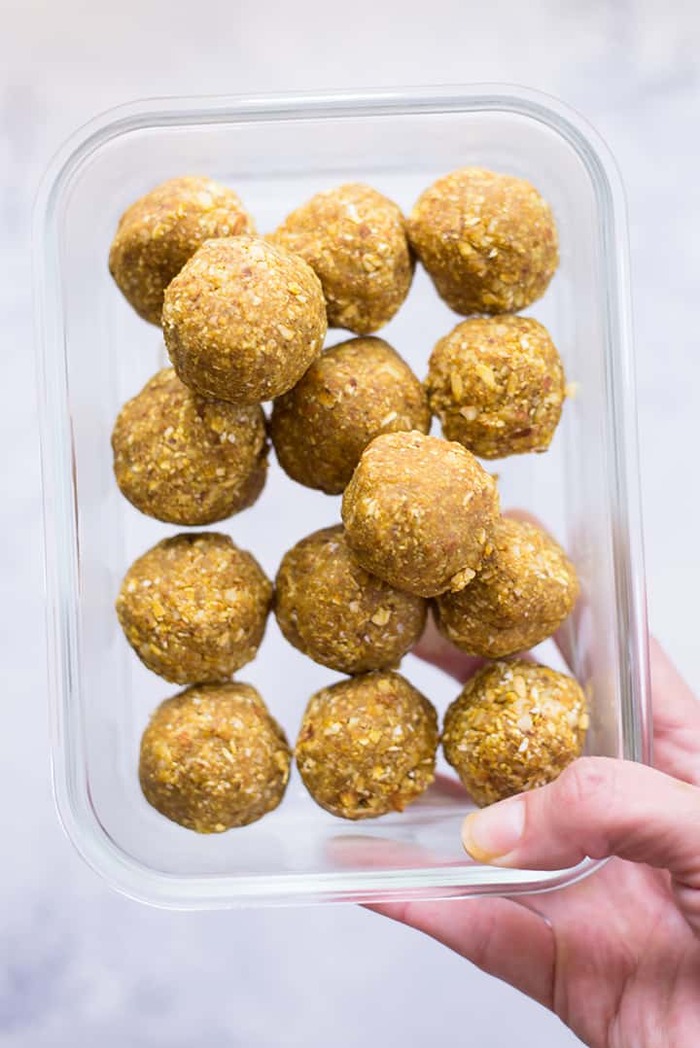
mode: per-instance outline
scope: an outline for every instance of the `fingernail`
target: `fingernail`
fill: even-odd
[[[468,816],[463,825],[462,834],[463,845],[468,854],[479,862],[498,865],[503,864],[511,852],[515,850],[523,834],[525,819],[525,805],[522,798],[518,797],[491,806]]]

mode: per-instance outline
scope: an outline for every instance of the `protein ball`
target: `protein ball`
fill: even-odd
[[[165,289],[199,247],[210,238],[255,233],[254,223],[234,191],[208,178],[189,176],[173,179],[161,184],[134,203],[121,217],[110,251],[109,264],[110,273],[126,298],[141,317],[154,324],[160,324]]]
[[[402,810],[424,792],[433,780],[438,737],[437,714],[429,701],[400,675],[390,672],[377,672],[346,680],[317,692],[311,699],[305,712],[295,752],[296,760],[303,782],[314,800],[333,815],[352,820],[371,818]]]
[[[300,255],[309,263],[320,278],[326,300],[329,326],[345,328],[358,334],[368,334],[377,330],[392,318],[407,296],[413,277],[414,261],[407,241],[404,218],[397,205],[377,191],[364,184],[350,183],[318,194],[290,214],[269,239]]]
[[[348,548],[342,526],[335,526],[319,530],[300,541],[284,556],[275,582],[275,613],[282,633],[291,644],[317,662],[342,673],[354,674],[397,666],[404,654],[419,640],[425,624],[426,604],[423,599],[397,590],[364,570]]]
[[[181,684],[223,681],[254,658],[263,636],[272,597],[271,584],[251,554],[237,548],[228,536],[215,533],[179,534],[163,540],[135,561],[124,578],[116,604],[117,615],[129,643],[145,665],[166,680]]]
[[[171,361],[182,381],[198,393],[241,404],[255,404],[280,395],[293,386],[320,352],[326,332],[325,304],[319,280],[303,259],[255,237],[244,236],[207,241],[194,255],[166,289],[163,313],[163,332]]]
[[[408,231],[411,244],[445,302],[458,313],[511,313],[525,308],[544,294],[557,267],[559,259],[557,230],[551,210],[535,188],[525,180],[474,167],[457,170],[439,179],[420,196],[408,220]]]
[[[270,424],[271,437],[281,466],[292,479],[309,487],[319,489],[329,494],[340,494],[347,485],[364,449],[373,438],[382,433],[415,429],[426,434],[430,425],[430,413],[425,394],[418,380],[405,362],[384,340],[374,337],[352,339],[325,351],[311,366],[294,388],[275,401]]]
[[[367,570],[400,589],[426,598],[465,587],[478,571],[498,514],[499,502],[495,482],[469,451],[458,444],[415,432],[380,435],[368,445],[343,496],[342,515],[350,548]]]
[[[248,684],[237,683],[196,685],[163,702],[154,713],[142,737],[138,778],[146,800],[165,817],[198,833],[217,833],[252,823],[277,807],[284,795],[290,772],[291,752],[282,729],[271,716],[258,692]]]
[[[489,658],[500,658],[524,651],[542,642],[556,631],[573,609],[579,592],[578,580],[574,566],[557,543],[539,528],[530,523],[503,518],[494,527],[490,553],[485,557],[481,570],[468,587],[458,593],[441,595],[436,601],[437,625],[448,640],[469,654]]]
[[[534,319],[515,316],[470,319],[458,324],[452,332],[438,342],[431,355],[426,390],[432,412],[440,419],[445,437],[459,442],[479,456],[489,459],[531,451],[542,452],[548,448],[560,419],[565,393],[565,377],[561,359],[546,329]]]
[[[550,782],[581,753],[588,722],[584,692],[573,678],[540,665],[522,660],[489,664],[468,681],[458,698],[449,707],[445,716],[442,740],[445,757],[457,772],[464,786],[478,805],[483,806]]]
[[[155,375],[137,396],[125,404],[118,417],[112,435],[115,477],[123,495],[140,511],[159,520],[180,525],[204,525],[222,520],[252,505],[264,487],[267,464],[267,446],[264,414],[259,406],[237,406],[224,401],[201,398],[183,384],[172,369],[164,369]]]

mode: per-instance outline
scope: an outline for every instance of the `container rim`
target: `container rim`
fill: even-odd
[[[470,866],[340,874],[275,875],[265,887],[250,877],[174,876],[158,873],[131,860],[112,842],[90,803],[88,784],[83,775],[85,735],[67,730],[80,688],[78,602],[79,585],[78,526],[74,489],[60,482],[74,473],[61,288],[49,275],[60,273],[60,232],[56,210],[77,174],[93,154],[115,138],[141,130],[185,124],[191,125],[501,111],[529,118],[553,130],[573,148],[589,173],[602,217],[603,264],[609,300],[606,366],[609,438],[614,414],[626,439],[607,441],[612,451],[609,492],[612,522],[623,745],[625,759],[651,761],[649,665],[634,371],[624,191],[616,164],[605,142],[580,114],[560,101],[532,89],[489,83],[464,86],[407,87],[373,91],[146,99],[117,106],[93,118],[69,138],[49,163],[36,196],[33,224],[34,301],[44,520],[44,566],[53,789],[59,816],[67,835],[88,864],[124,895],[155,905],[184,909],[205,909],[257,903],[274,904],[521,893],[547,890],[572,884],[602,865],[589,859],[572,870],[551,872],[503,871],[499,885],[476,885]]]

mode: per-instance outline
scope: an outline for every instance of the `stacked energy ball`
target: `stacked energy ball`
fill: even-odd
[[[147,668],[186,689],[159,705],[142,737],[139,773],[144,796],[161,814],[198,833],[219,832],[254,822],[281,803],[288,780],[293,751],[259,694],[233,676],[256,656],[271,611],[290,645],[347,678],[310,697],[294,750],[301,779],[316,802],[334,815],[355,820],[401,811],[431,785],[440,735],[436,710],[396,669],[422,634],[429,611],[444,635],[458,647],[487,661],[448,710],[442,734],[443,751],[478,804],[547,782],[581,751],[587,723],[584,695],[574,679],[516,656],[552,635],[572,611],[578,595],[576,570],[557,543],[536,525],[501,517],[496,480],[478,461],[547,449],[558,425],[565,396],[565,374],[557,349],[541,323],[516,314],[544,294],[558,265],[557,231],[550,208],[529,182],[478,168],[463,168],[438,180],[423,193],[406,220],[396,204],[366,184],[348,184],[316,195],[263,237],[235,192],[205,177],[178,177],[153,190],[125,211],[110,250],[110,272],[138,315],[161,327],[172,367],[159,372],[121,409],[112,434],[115,478],[123,495],[141,512],[166,523],[201,529],[255,506],[264,488],[270,440],[282,469],[297,483],[342,498],[342,521],[307,536],[286,552],[273,585],[251,553],[216,531],[185,532],[165,539],[137,559],[124,578],[115,606],[125,637]],[[375,334],[395,315],[409,293],[416,263],[420,261],[447,305],[467,318],[436,342],[422,383],[395,349]],[[328,326],[352,333],[324,349]],[[443,437],[429,435],[432,417],[440,421]]]

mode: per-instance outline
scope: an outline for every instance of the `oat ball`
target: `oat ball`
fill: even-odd
[[[203,242],[213,237],[226,237],[255,232],[254,223],[234,191],[208,178],[191,176],[172,179],[158,186],[130,206],[121,217],[109,254],[110,273],[126,298],[140,316],[154,324],[160,324],[165,289]]]
[[[400,675],[392,672],[375,672],[340,682],[316,693],[307,705],[295,751],[296,761],[303,781],[314,800],[333,815],[352,820],[371,818],[402,810],[416,799],[433,781],[438,735],[437,714],[428,700]]]
[[[495,483],[470,452],[459,444],[413,432],[382,435],[373,440],[364,452],[343,497],[342,513],[348,544],[364,568],[398,588],[419,596],[431,597],[449,590],[458,591],[470,582],[479,568],[498,515],[499,500]]]
[[[125,404],[118,417],[112,435],[115,477],[123,495],[140,511],[161,521],[182,525],[200,526],[222,520],[252,505],[261,493],[266,478],[267,454],[265,419],[260,406],[238,406],[221,400],[205,399],[194,393],[179,380],[173,369],[164,369],[155,375],[137,396]]]
[[[208,241],[196,252],[166,289],[163,312],[163,331],[170,358],[181,380],[199,394],[241,404],[256,404],[282,394],[293,386],[320,352],[326,332],[325,304],[319,280],[303,259],[256,237],[242,236]]]
[[[573,609],[579,592],[578,580],[574,566],[557,543],[543,531],[531,523],[503,518],[497,522],[492,534],[491,547],[476,578],[462,592],[439,595],[435,607],[438,627],[448,640],[469,654],[489,658],[500,658],[524,651],[542,642],[556,631]]]
[[[535,188],[525,180],[474,167],[457,170],[439,179],[420,196],[408,220],[409,239],[420,260],[432,279],[439,294],[452,309],[461,314],[516,312],[528,306],[544,294],[558,265],[558,236],[552,212]]]
[[[270,424],[271,437],[280,463],[287,474],[299,483],[332,494],[340,494],[347,485],[364,449],[371,440],[381,433],[416,429],[426,434],[430,425],[430,411],[421,385],[408,366],[386,342],[376,337],[352,339],[325,351],[313,364],[294,388],[275,401]]]
[[[215,533],[179,534],[163,540],[135,561],[124,578],[116,603],[117,615],[129,643],[145,665],[166,680],[182,684],[223,681],[254,658],[263,636],[272,597],[272,586],[251,554],[237,548],[228,536]]]
[[[578,683],[570,677],[528,660],[490,663],[468,681],[458,698],[449,706],[445,716],[442,741],[446,759],[456,770],[464,786],[478,805],[488,805],[517,793],[543,785],[555,779],[568,764],[580,755],[588,725],[585,696]]]
[[[405,220],[397,205],[377,191],[364,184],[352,183],[320,193],[291,213],[269,239],[304,258],[319,276],[325,294],[329,326],[345,328],[357,334],[369,334],[379,329],[393,317],[407,296],[413,278],[414,262],[406,237]]]
[[[146,800],[165,817],[198,833],[218,833],[255,822],[280,804],[289,778],[291,753],[283,731],[270,714],[258,692],[250,684],[234,683],[196,685],[163,702],[155,711],[142,737],[138,777]]]
[[[318,530],[301,541],[284,555],[275,583],[275,612],[281,631],[291,644],[317,662],[341,673],[354,674],[397,666],[404,654],[418,641],[425,625],[426,603],[423,599],[397,590],[364,570],[349,549],[341,525]]]
[[[460,442],[475,454],[488,459],[533,451],[542,452],[548,448],[560,419],[565,393],[565,377],[561,359],[546,329],[534,319],[515,316],[471,318],[457,325],[453,331],[437,343],[430,358],[429,371],[425,386],[432,412],[441,420],[444,437]]]

